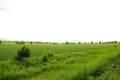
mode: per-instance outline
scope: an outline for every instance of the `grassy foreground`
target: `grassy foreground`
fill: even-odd
[[[14,61],[14,56],[16,55],[18,48],[21,48],[22,46],[23,45],[5,44],[1,44],[0,47],[0,80],[25,80],[23,79],[30,80],[91,80],[98,79],[99,76],[103,77],[102,76],[101,74],[104,72],[104,67],[115,60],[117,60],[120,56],[120,46],[118,45],[115,46],[115,44],[71,44],[67,45],[63,44],[58,44],[54,45],[50,44],[30,45],[25,45],[28,46],[31,50],[31,52],[32,56],[28,59],[26,60],[27,66],[17,63],[19,62]],[[43,61],[46,56],[48,58],[46,59]]]

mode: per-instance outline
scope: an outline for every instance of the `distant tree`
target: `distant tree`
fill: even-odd
[[[0,45],[2,42],[3,41],[0,41]]]
[[[91,44],[93,44],[93,41],[91,41]]]
[[[81,42],[78,42],[78,44],[81,44]]]
[[[32,41],[30,43],[32,46]]]
[[[16,44],[18,44],[18,41],[15,41]]]
[[[21,41],[21,44],[25,44],[25,42],[23,41]]]
[[[113,42],[117,44],[119,42],[115,41]]]
[[[113,43],[117,44],[119,42],[117,41],[112,41],[109,43],[115,44]]]
[[[107,44],[110,44],[110,41],[108,41]]]
[[[66,40],[65,44],[69,44],[68,40],[67,42]]]

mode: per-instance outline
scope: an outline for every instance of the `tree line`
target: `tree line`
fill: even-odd
[[[36,41],[38,42],[32,41],[27,42],[29,41],[4,41],[0,40],[0,44],[5,43],[14,43],[18,45],[31,44],[29,45],[36,44],[120,44],[120,41],[108,41],[102,42],[104,41],[94,42],[95,41],[87,42],[70,42],[68,41],[60,43],[58,42],[42,42]]]

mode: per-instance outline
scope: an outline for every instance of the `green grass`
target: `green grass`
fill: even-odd
[[[95,76],[95,72],[96,74],[97,72],[96,76],[98,74],[101,68],[105,65],[112,60],[116,59],[119,55],[120,57],[120,53],[114,49],[113,50],[113,52],[109,52],[109,50],[111,51],[112,49],[99,49],[101,50],[96,50],[92,52],[104,52],[98,55],[99,54],[95,54],[91,55],[91,54],[88,56],[86,56],[82,59],[81,60],[74,63],[66,64],[62,63],[65,65],[63,66],[67,66],[63,69],[59,69],[47,72],[44,74],[43,74],[31,79],[32,80],[40,79],[43,80],[88,80],[91,75],[94,76]],[[46,77],[47,76],[49,77]]]
[[[91,77],[95,80],[120,80],[120,57],[116,58],[118,59],[113,60],[104,67],[101,69],[104,71],[103,74],[100,75],[95,78]]]
[[[91,44],[93,45],[89,44],[67,44],[69,45],[61,44],[54,45],[52,44],[41,44],[37,45],[33,44],[35,45],[27,45],[31,50],[32,56],[36,56],[40,55],[45,52],[49,51],[50,52],[58,53],[73,52],[78,52],[82,51],[95,49],[109,47],[111,47],[115,44]],[[0,60],[4,60],[12,58],[15,56],[18,49],[19,48],[23,47],[21,46],[23,45],[8,44],[0,44]]]
[[[94,77],[96,77],[100,76],[103,72],[103,67],[107,65],[106,64],[110,63],[114,60],[116,60],[119,56],[120,58],[120,46],[114,47],[115,44],[67,44],[69,45],[62,44],[58,44],[54,45],[52,44],[26,45],[27,46],[31,49],[31,53],[32,55],[28,60],[27,58],[26,63],[28,63],[32,64],[31,66],[27,67],[22,65],[18,62],[15,62],[14,59],[13,59],[17,52],[18,48],[21,48],[22,46],[23,45],[7,44],[1,44],[0,47],[0,80],[24,80],[22,79],[31,80],[94,80]],[[42,61],[45,56],[47,56],[48,61],[44,62]],[[48,54],[52,54],[54,56],[49,56],[48,58]]]

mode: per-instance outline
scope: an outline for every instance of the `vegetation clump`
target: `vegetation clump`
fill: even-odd
[[[3,41],[0,41],[0,45],[2,42]]]
[[[32,62],[27,59],[29,56],[30,58],[31,52],[30,54],[30,49],[28,47],[24,46],[22,48],[18,50],[17,57],[16,55],[15,59],[18,63],[17,64],[27,67],[33,66]]]
[[[28,47],[24,46],[22,48],[18,50],[17,57],[16,55],[15,60],[20,61],[24,60],[26,58],[30,57],[31,53],[30,54],[30,49]]]
[[[48,62],[50,58],[52,58],[54,54],[51,52],[45,52],[43,56],[42,61],[44,63]]]

